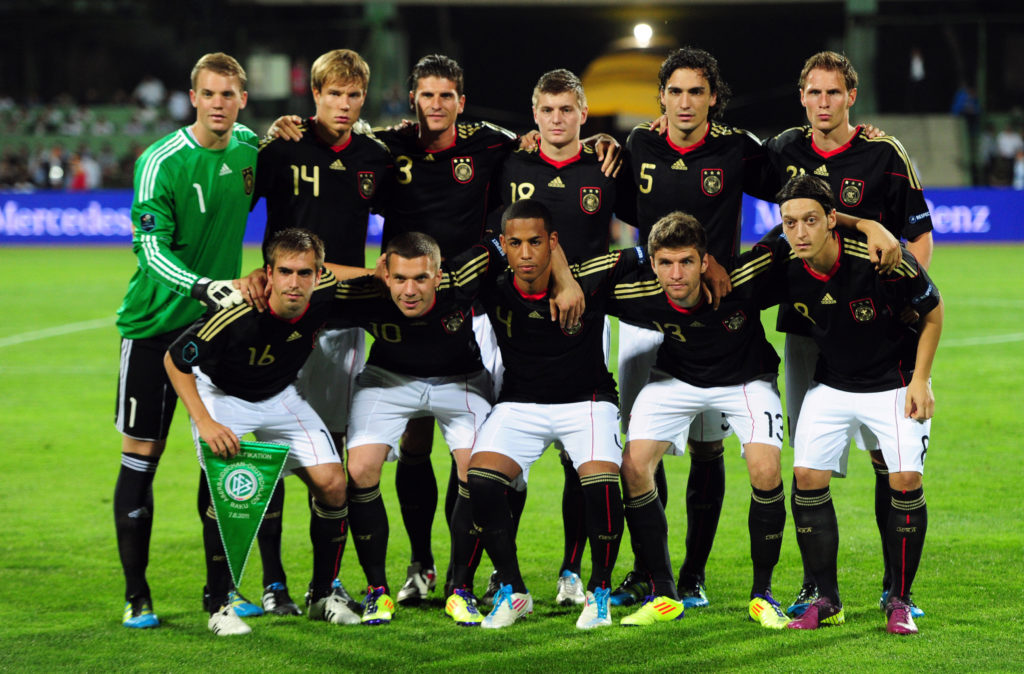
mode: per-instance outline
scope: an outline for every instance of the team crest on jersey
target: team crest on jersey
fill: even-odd
[[[150,213],[143,213],[140,218],[140,229],[144,232],[152,232],[155,228],[156,224],[154,215]]]
[[[854,318],[858,322],[868,322],[874,320],[876,316],[876,311],[873,302],[871,298],[850,301],[850,308]]]
[[[582,187],[580,190],[580,204],[583,211],[589,214],[593,214],[599,210],[601,206],[601,189],[597,187]]]
[[[463,184],[471,181],[474,176],[473,162],[471,157],[454,157],[452,160],[453,174],[456,181]]]
[[[743,311],[738,311],[729,316],[726,320],[722,321],[722,325],[730,332],[737,332],[742,328],[746,321],[746,317]]]
[[[375,174],[371,171],[360,171],[358,174],[358,180],[359,192],[362,198],[367,199],[371,198],[375,191]]]
[[[716,196],[722,191],[724,180],[724,171],[721,169],[701,169],[702,185],[702,189],[705,195],[710,196]]]
[[[254,190],[254,171],[252,167],[246,167],[242,172],[245,195],[251,195]]]
[[[850,207],[854,207],[860,204],[862,200],[864,188],[864,181],[855,179],[844,178],[842,182],[840,193],[840,199],[843,205]]]
[[[465,317],[463,313],[458,311],[441,318],[442,325],[446,332],[450,334],[456,333],[461,328],[465,321]]]
[[[579,334],[582,330],[583,326],[582,320],[575,324],[566,328],[561,328],[563,333],[568,336],[575,336]]]

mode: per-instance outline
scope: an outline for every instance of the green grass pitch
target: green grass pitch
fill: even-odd
[[[833,671],[1020,671],[1024,633],[1024,507],[1020,496],[1024,341],[1024,301],[1019,282],[1024,250],[1018,246],[939,246],[932,273],[947,302],[945,328],[933,374],[937,405],[925,481],[931,523],[914,599],[927,611],[916,638],[887,636],[878,603],[881,568],[880,544],[873,517],[873,478],[866,455],[853,457],[850,478],[832,482],[840,525],[840,578],[848,624],[812,633],[769,632],[745,620],[750,569],[746,522],[749,486],[734,438],[727,445],[727,490],[723,516],[708,568],[709,608],[690,611],[682,622],[633,630],[617,626],[585,634],[574,629],[576,611],[554,607],[555,579],[561,555],[561,469],[550,451],[534,469],[519,541],[522,569],[536,601],[536,614],[500,632],[455,627],[444,615],[440,595],[424,608],[399,610],[392,625],[377,628],[336,626],[299,619],[252,618],[252,636],[221,640],[208,633],[200,602],[204,574],[195,498],[198,471],[184,410],[180,405],[155,485],[156,513],[149,574],[161,628],[136,632],[120,627],[123,585],[114,537],[111,498],[119,463],[120,439],[112,424],[119,344],[112,318],[136,262],[127,248],[0,248],[0,426],[3,432],[0,473],[0,671],[161,671],[394,670],[501,671],[810,670]],[[293,595],[301,598],[310,570],[306,501],[298,480],[288,481],[284,554]],[[668,458],[670,538],[674,564],[681,563],[686,458]],[[396,588],[404,578],[409,549],[394,498],[392,464],[381,481],[392,523],[388,576]],[[801,580],[800,563],[790,516],[774,585],[779,600],[788,603]],[[351,541],[342,566],[342,581],[355,592],[363,579]],[[242,591],[258,601],[261,567],[254,552],[242,584]],[[434,525],[434,549],[442,571],[448,554],[445,526],[439,517]],[[438,445],[432,460],[442,482],[448,473],[447,453]],[[632,559],[627,538],[614,576],[618,581]],[[489,569],[486,560],[476,580],[482,589]],[[789,449],[783,453],[784,476],[792,467]],[[259,253],[247,250],[247,269]],[[628,610],[612,609],[616,621]]]

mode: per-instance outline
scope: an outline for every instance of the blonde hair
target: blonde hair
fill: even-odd
[[[199,73],[205,69],[227,77],[234,76],[239,79],[241,91],[246,91],[247,77],[244,69],[236,59],[222,52],[204,54],[197,62],[191,72],[192,89],[196,90]]]
[[[319,56],[311,66],[310,80],[312,89],[319,91],[327,84],[336,80],[343,82],[352,81],[359,82],[364,92],[368,87],[370,76],[370,68],[363,58],[355,51],[348,49],[335,49]]]
[[[856,89],[858,82],[858,75],[851,62],[845,55],[830,51],[824,51],[813,55],[807,59],[800,74],[798,85],[801,90],[805,87],[807,77],[812,70],[817,69],[839,73],[843,78],[848,91]]]

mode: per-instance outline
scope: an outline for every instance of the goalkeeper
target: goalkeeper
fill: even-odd
[[[254,188],[258,138],[235,120],[246,102],[246,72],[234,58],[220,52],[203,56],[192,69],[190,97],[197,114],[195,123],[174,132],[151,145],[136,161],[132,210],[133,248],[139,263],[118,313],[117,326],[122,338],[115,424],[123,436],[121,466],[114,493],[114,510],[118,547],[126,583],[123,626],[134,628],[158,627],[146,578],[153,513],[152,482],[165,444],[177,397],[163,368],[163,356],[170,344],[204,312],[200,299],[211,305],[228,306],[246,300],[260,310],[264,309],[263,288],[239,277],[243,236]]]

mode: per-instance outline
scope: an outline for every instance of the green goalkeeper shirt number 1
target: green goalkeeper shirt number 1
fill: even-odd
[[[118,313],[117,326],[122,336],[131,339],[148,338],[187,326],[203,314],[203,306],[188,295],[192,287],[202,277],[218,280],[238,278],[241,266],[242,242],[254,190],[258,137],[244,125],[235,124],[228,147],[218,150],[206,149],[199,144],[185,126],[149,146],[136,162],[134,180],[135,192],[132,205],[133,249],[139,262]]]

